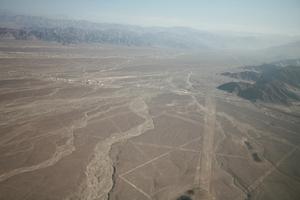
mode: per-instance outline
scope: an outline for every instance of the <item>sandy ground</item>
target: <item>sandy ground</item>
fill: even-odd
[[[0,41],[0,48],[0,200],[25,199],[29,200],[40,199],[79,199],[94,200],[105,199],[116,200],[171,199],[220,199],[224,200],[277,199],[295,200],[300,198],[300,150],[299,118],[290,109],[251,103],[215,89],[217,85],[226,82],[228,78],[220,76],[220,73],[242,65],[259,63],[261,58],[230,52],[204,51],[190,52],[168,49],[123,47],[104,45],[76,45],[64,46],[48,42]]]

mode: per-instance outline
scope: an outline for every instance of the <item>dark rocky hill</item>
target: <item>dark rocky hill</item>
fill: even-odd
[[[288,104],[291,102],[300,100],[300,66],[294,66],[278,67],[278,65],[270,64],[266,64],[261,66],[256,69],[260,69],[261,73],[259,77],[256,82],[252,84],[243,82],[230,82],[219,86],[218,89],[220,89],[231,93],[235,93],[239,96],[246,99],[253,101],[259,100],[265,102],[275,103]]]
[[[236,72],[234,73],[230,72],[226,72],[222,73],[222,75],[237,79],[240,79],[250,81],[257,81],[259,79],[260,75],[260,73],[253,71],[244,71],[242,72]]]

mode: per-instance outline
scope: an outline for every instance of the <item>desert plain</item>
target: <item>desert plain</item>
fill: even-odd
[[[284,107],[253,103],[215,88],[230,79],[219,75],[224,71],[245,65],[265,62],[264,58],[256,55],[237,52],[208,50],[188,51],[164,48],[82,44],[64,45],[49,42],[35,41],[1,41],[0,48],[0,200],[75,200],[79,199],[86,200],[187,200],[191,199],[242,200],[258,199],[269,200],[300,199],[300,116],[288,107]]]

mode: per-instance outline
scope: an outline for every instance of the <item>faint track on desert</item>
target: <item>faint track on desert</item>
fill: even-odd
[[[255,190],[258,186],[259,187],[270,174],[277,170],[277,167],[293,154],[297,149],[295,146],[293,149],[286,154],[273,166],[268,170],[259,178],[248,187],[248,190],[251,191]]]
[[[205,104],[207,108],[207,112],[206,112],[204,129],[203,138],[202,148],[200,160],[200,168],[199,173],[196,174],[195,179],[195,183],[199,185],[201,189],[207,191],[205,192],[210,193],[211,178],[212,174],[212,169],[214,150],[214,142],[215,128],[216,118],[215,103],[211,95],[207,95],[205,100]]]
[[[77,194],[73,194],[65,199],[81,199],[92,200],[96,199],[103,200],[107,200],[109,191],[110,191],[113,185],[112,175],[113,173],[113,164],[111,159],[109,155],[112,145],[121,141],[124,141],[136,136],[143,134],[145,132],[154,128],[153,120],[152,119],[148,112],[148,107],[142,98],[133,99],[129,105],[130,110],[139,116],[145,119],[145,121],[137,126],[133,127],[127,131],[119,133],[119,132],[113,134],[106,139],[99,142],[94,149],[94,153],[93,157],[87,167],[85,172],[86,176],[86,180],[81,184]]]
[[[193,98],[194,102],[200,110],[205,112],[205,118],[202,143],[200,151],[199,160],[196,170],[194,181],[194,187],[200,189],[199,192],[204,194],[198,194],[203,198],[208,199],[212,199],[212,195],[210,194],[211,188],[210,188],[212,176],[212,168],[214,157],[213,159],[214,153],[214,140],[216,120],[216,106],[215,101],[212,94],[207,94],[205,98],[205,106],[201,105],[198,101],[195,95],[191,94],[192,99]],[[192,71],[187,76],[186,82],[187,86],[187,89],[192,89],[193,85],[191,81]]]

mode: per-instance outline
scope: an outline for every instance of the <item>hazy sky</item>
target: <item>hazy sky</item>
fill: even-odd
[[[151,26],[186,26],[201,29],[235,31],[262,32],[300,34],[300,0],[0,0],[0,8],[21,13],[36,15],[45,15],[53,17],[66,17],[80,19],[85,19],[100,22],[110,22],[132,24]]]

